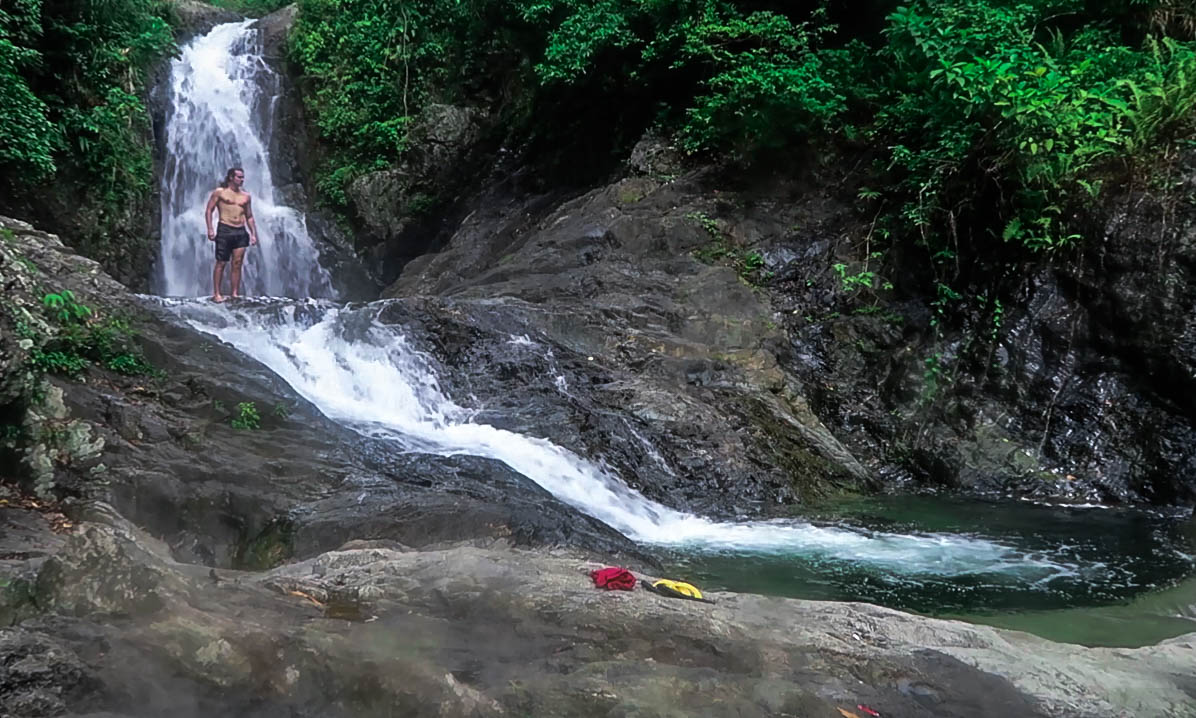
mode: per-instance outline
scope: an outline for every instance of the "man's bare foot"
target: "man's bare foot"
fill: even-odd
[[[217,294],[212,297],[212,301],[216,303],[224,303],[228,298],[221,295]]]
[[[233,293],[231,296],[232,299],[237,299],[242,298],[240,297],[242,296],[237,293]]]

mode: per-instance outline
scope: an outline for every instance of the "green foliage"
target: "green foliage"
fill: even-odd
[[[879,33],[834,3],[712,0],[442,0],[302,0],[291,54],[310,80],[310,105],[331,148],[329,167],[318,185],[325,196],[340,204],[353,177],[402,160],[417,116],[430,102],[489,102],[501,125],[520,138],[555,138],[557,147],[606,142],[608,155],[653,123],[687,150],[751,160],[811,143],[869,143],[883,156],[858,198],[876,208],[877,241],[863,253],[906,242],[918,245],[931,266],[931,286],[950,286],[969,255],[1057,251],[1079,240],[1076,214],[1099,200],[1108,183],[1128,171],[1149,174],[1166,148],[1196,130],[1196,10],[1182,0],[913,0],[869,3],[857,11],[886,13]],[[762,272],[705,217],[693,216],[715,239],[694,254],[704,261],[737,264],[750,275]],[[864,261],[834,268],[846,292],[883,288],[875,267]],[[936,318],[946,317],[943,297],[936,288]]]
[[[290,4],[291,0],[205,0],[211,5],[253,17],[260,17],[275,11]]]
[[[326,197],[343,203],[345,185],[359,174],[395,162],[407,148],[413,119],[430,101],[474,100],[478,95],[503,97],[499,107],[512,131],[578,141],[559,128],[585,122],[569,108],[602,107],[604,141],[638,137],[654,114],[649,102],[660,102],[659,121],[679,134],[688,151],[730,151],[746,156],[801,139],[806,132],[828,128],[846,106],[838,85],[849,49],[817,50],[817,43],[834,31],[821,15],[806,23],[790,20],[786,3],[772,3],[775,9],[747,9],[729,0],[652,0],[634,3],[613,0],[421,0],[396,4],[382,0],[300,0],[300,14],[292,44],[292,56],[312,81],[309,101],[323,135],[335,148],[321,188]]]
[[[830,24],[794,23],[774,12],[755,12],[741,17],[728,3],[716,15],[688,16],[685,24],[672,30],[683,38],[676,63],[710,69],[686,112],[687,121],[679,128],[684,147],[692,152],[710,149],[731,149],[748,156],[761,151],[782,147],[814,130],[824,130],[846,110],[846,98],[839,89],[839,80],[826,52],[815,51],[817,39],[835,30]]]
[[[746,252],[741,248],[734,245],[725,238],[719,238],[710,244],[694,251],[693,256],[700,261],[707,264],[721,264],[732,267],[743,282],[754,288],[761,287],[773,278],[773,273],[765,269],[763,256],[757,251]]]
[[[895,194],[902,201],[900,214],[933,253],[944,246],[951,228],[968,219],[989,225],[991,235],[1036,250],[1055,250],[1079,238],[1065,218],[1100,195],[1100,172],[1114,163],[1148,159],[1150,152],[1182,130],[1192,130],[1196,96],[1196,45],[1150,37],[1137,49],[1119,44],[1119,37],[1096,16],[1089,23],[1075,21],[1084,5],[1076,0],[1005,2],[1001,0],[916,0],[890,14],[885,52],[894,67],[881,91],[886,101],[877,113],[876,130],[894,139],[889,165],[898,177]],[[1006,198],[995,209],[976,204],[984,192]]]
[[[26,257],[22,256],[16,256],[16,261],[22,265],[29,273],[34,275],[41,274],[41,270],[33,261]]]
[[[544,126],[554,121],[555,106],[617,106],[609,136],[647,103],[656,102],[655,119],[691,152],[718,151],[746,158],[838,132],[889,146],[887,190],[863,189],[861,200],[887,199],[883,224],[902,236],[912,235],[936,254],[963,222],[982,225],[988,236],[1038,250],[1058,249],[1077,238],[1065,217],[1101,194],[1101,172],[1115,161],[1145,160],[1162,142],[1192,128],[1196,109],[1196,47],[1192,41],[1159,34],[1185,27],[1194,15],[1173,2],[1054,0],[913,0],[892,10],[882,35],[844,38],[823,8],[801,14],[785,3],[718,0],[500,0],[421,0],[398,4],[377,0],[302,0],[292,54],[312,80],[312,102],[321,129],[334,148],[332,164],[320,185],[326,195],[343,203],[345,185],[358,174],[396,162],[407,148],[413,119],[426,104],[502,92],[512,121]],[[1127,22],[1147,37],[1137,46],[1125,44]],[[984,204],[984,196],[1000,197],[995,207]]]
[[[34,350],[31,354],[31,365],[37,370],[44,373],[56,374],[69,377],[76,378],[84,373],[90,364],[86,359],[74,352]]]
[[[469,61],[473,41],[483,44],[482,29],[471,21],[472,10],[479,2],[421,0],[396,4],[381,0],[302,0],[300,15],[292,41],[291,54],[313,81],[313,90],[307,101],[316,111],[317,125],[334,149],[331,165],[318,185],[323,194],[337,203],[344,203],[344,188],[357,174],[384,167],[398,158],[406,145],[407,130],[413,115],[431,99],[431,89],[449,79],[453,69]]]
[[[0,111],[0,169],[26,172],[35,180],[51,175],[55,169],[53,157],[54,127],[48,118],[49,108],[30,88],[26,74],[36,67],[41,57],[35,50],[15,44],[40,33],[40,2],[35,0],[14,3],[12,10],[0,9]]]
[[[614,0],[515,3],[544,38],[534,67],[541,85],[568,84],[591,91],[594,75],[612,73],[644,88],[649,96],[669,97],[671,122],[689,151],[728,150],[748,155],[790,143],[812,129],[823,129],[845,109],[845,99],[836,86],[837,74],[832,52],[818,52],[816,43],[836,30],[819,10],[809,22],[792,22],[785,3],[762,3],[766,8],[750,9],[726,0],[657,0],[641,3],[623,3]]]
[[[989,338],[991,342],[996,342],[998,338],[1003,322],[1004,308],[1000,299],[994,299],[991,312],[991,326]]]
[[[69,290],[65,290],[60,293],[47,293],[43,298],[43,306],[52,312],[58,320],[65,323],[72,322],[80,322],[86,320],[92,313],[90,308],[77,302],[73,293]]]
[[[255,430],[260,428],[261,417],[254,402],[241,402],[237,404],[235,416],[231,419],[230,424],[234,429],[243,430]]]
[[[17,424],[5,423],[0,425],[0,447],[9,447],[13,445],[22,438],[26,430],[22,424]]]
[[[693,222],[715,237],[722,237],[722,232],[717,221],[702,212],[694,211],[686,214],[685,218],[690,221]]]
[[[862,266],[854,271],[845,263],[840,262],[831,266],[840,281],[842,291],[849,293],[859,290],[867,290],[882,289],[889,290],[893,288],[891,283],[882,279],[872,267],[871,262],[880,260],[884,254],[880,252],[872,252]]]
[[[127,353],[122,353],[111,356],[104,364],[109,369],[118,373],[128,375],[146,374],[153,373],[153,368],[140,356]]]
[[[148,363],[136,341],[136,334],[127,321],[116,317],[97,318],[91,308],[78,302],[70,290],[45,294],[42,303],[47,314],[56,326],[58,332],[41,346],[31,351],[31,365],[37,371],[75,378],[81,376],[94,362],[121,375],[153,375],[158,371]],[[31,331],[27,326],[17,328],[19,333],[27,333]]]
[[[743,282],[754,288],[760,287],[773,278],[773,273],[765,268],[765,257],[757,250],[746,251],[732,242],[718,228],[717,222],[700,213],[692,213],[686,217],[698,222],[713,235],[713,241],[693,251],[693,257],[706,264],[721,264],[732,267]]]
[[[78,183],[86,197],[95,203],[123,205],[141,198],[151,189],[152,171],[151,151],[147,141],[148,119],[142,99],[146,71],[176,47],[166,17],[171,14],[169,3],[159,0],[15,0],[0,7],[0,187],[31,192],[48,181]],[[100,216],[116,214],[110,210]]]
[[[754,250],[745,254],[742,259],[742,267],[745,272],[759,272],[763,269],[765,262],[764,255],[758,251]]]
[[[957,302],[963,298],[961,294],[953,289],[945,283],[940,282],[936,284],[936,297],[931,303],[934,313],[930,321],[931,328],[937,327],[945,320],[953,303]]]
[[[929,402],[934,399],[938,391],[944,372],[943,357],[941,352],[936,352],[923,360],[924,367],[923,376],[923,389],[919,398],[921,403]]]

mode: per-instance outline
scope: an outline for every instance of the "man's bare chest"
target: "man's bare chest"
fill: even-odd
[[[244,207],[248,200],[248,195],[244,193],[230,192],[221,192],[216,195],[218,203],[232,207]]]

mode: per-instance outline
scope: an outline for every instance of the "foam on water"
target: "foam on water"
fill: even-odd
[[[259,307],[220,307],[189,301],[173,305],[194,327],[227,341],[268,366],[328,416],[367,435],[391,438],[404,448],[447,455],[464,454],[488,457],[505,463],[562,500],[640,542],[697,549],[792,553],[854,560],[910,574],[956,575],[1013,572],[1032,582],[1075,573],[1077,566],[1045,556],[1029,556],[1011,546],[979,537],[956,534],[899,534],[814,525],[800,520],[720,522],[674,510],[637,494],[612,472],[542,438],[530,437],[472,421],[476,411],[454,403],[441,389],[431,359],[413,348],[399,328],[377,322],[375,306],[347,309],[329,304],[275,302],[269,312]]]

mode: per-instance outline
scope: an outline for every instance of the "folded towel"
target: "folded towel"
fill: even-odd
[[[596,586],[608,590],[632,590],[636,582],[634,575],[624,568],[608,567],[599,570],[591,571],[591,576]]]

